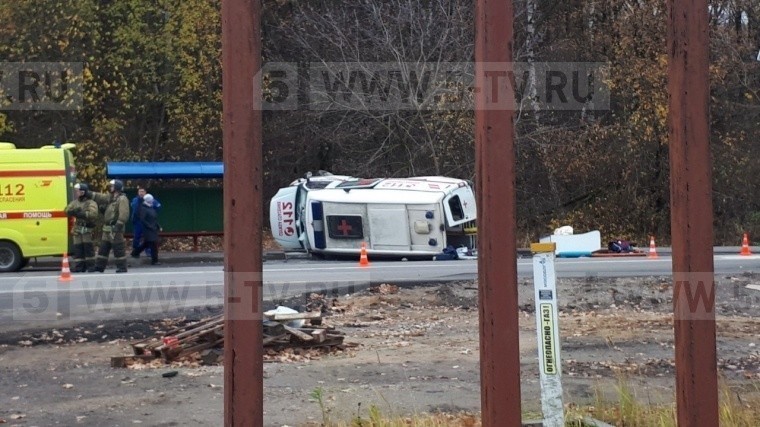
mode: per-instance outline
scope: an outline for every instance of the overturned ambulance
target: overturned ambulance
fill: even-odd
[[[364,242],[370,255],[404,256],[427,256],[441,253],[446,246],[475,248],[476,244],[476,202],[471,183],[464,180],[438,176],[403,178],[380,178],[366,179],[324,173],[320,176],[308,176],[280,189],[270,202],[270,223],[274,239],[286,250],[305,250],[309,253],[343,255],[358,255]]]

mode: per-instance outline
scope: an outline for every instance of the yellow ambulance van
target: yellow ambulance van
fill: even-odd
[[[33,149],[22,149],[9,142],[0,142],[0,272],[16,271],[24,267],[30,258],[44,256],[59,256],[69,251],[69,221],[64,209],[71,200],[76,177],[74,158],[71,152],[75,145],[70,143]]]

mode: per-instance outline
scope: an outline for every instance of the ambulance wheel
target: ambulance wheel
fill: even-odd
[[[14,243],[3,241],[0,244],[0,272],[11,272],[19,270],[23,262],[23,257],[18,247]]]

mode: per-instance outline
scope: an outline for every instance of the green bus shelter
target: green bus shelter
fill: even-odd
[[[222,236],[224,231],[223,208],[223,188],[196,187],[180,188],[172,186],[156,186],[147,190],[162,204],[159,214],[159,222],[164,230],[160,234],[165,237],[193,236],[197,251],[197,236]],[[218,179],[223,177],[223,162],[108,162],[107,167],[107,175],[108,179],[133,180],[171,180],[194,179]],[[128,185],[125,192],[130,201],[136,196],[136,188]],[[127,226],[127,233],[132,233],[132,223]]]

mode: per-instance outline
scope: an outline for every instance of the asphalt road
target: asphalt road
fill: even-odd
[[[0,325],[15,327],[50,324],[65,321],[80,321],[119,316],[138,316],[174,312],[179,309],[197,310],[207,306],[219,306],[223,304],[224,267],[220,264],[199,267],[171,265],[153,268],[136,268],[125,274],[105,273],[75,274],[73,281],[65,283],[58,282],[58,271],[42,270],[0,275]],[[264,300],[272,302],[312,292],[325,293],[351,293],[377,283],[414,283],[471,280],[477,278],[477,261],[444,261],[372,262],[368,268],[361,268],[354,262],[292,260],[287,262],[273,261],[264,264]],[[621,277],[668,276],[672,274],[670,257],[663,256],[659,258],[601,259],[592,258],[556,259],[557,277]],[[715,273],[721,275],[760,270],[760,256],[715,255]],[[242,304],[241,316],[255,318],[262,309],[253,307],[246,295],[230,296],[229,304]],[[532,259],[518,259],[518,273],[519,277],[532,277]],[[237,273],[246,281],[255,280],[262,276],[256,273]]]

